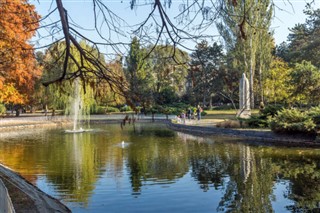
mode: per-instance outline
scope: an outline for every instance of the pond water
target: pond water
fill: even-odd
[[[126,124],[122,130],[118,124],[91,125],[93,131],[76,134],[68,134],[59,129],[47,129],[19,131],[12,133],[0,133],[0,162],[12,168],[45,192],[57,198],[67,205],[74,212],[262,212],[303,212],[320,208],[320,149],[310,149],[288,148],[255,145],[255,146],[240,142],[236,139],[216,137],[197,137],[186,134],[171,131],[161,124],[140,124],[136,123],[135,127]]]

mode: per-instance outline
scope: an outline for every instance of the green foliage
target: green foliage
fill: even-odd
[[[118,108],[109,106],[105,107],[101,106],[94,106],[96,107],[92,107],[91,112],[93,114],[100,114],[113,113],[120,112],[120,110]]]
[[[233,110],[234,109],[232,105],[220,105],[222,106],[217,106],[212,109],[214,110]]]
[[[315,129],[316,125],[310,116],[308,116],[308,112],[301,112],[300,110],[296,109],[284,109],[280,111],[279,111],[277,115],[273,118],[271,120],[270,124],[272,131],[280,133],[305,133],[310,134],[315,133]]]
[[[93,107],[91,110],[91,114],[105,114],[106,112],[105,108],[101,106],[95,106],[97,107]]]
[[[153,100],[152,93],[152,87],[154,83],[153,76],[151,72],[150,65],[146,59],[147,52],[145,48],[141,47],[139,39],[136,37],[134,37],[131,42],[130,47],[129,54],[126,59],[128,67],[124,71],[127,80],[129,84],[128,97],[134,105],[138,105],[147,106],[151,104]]]
[[[212,93],[222,91],[224,75],[224,71],[223,67],[224,59],[223,49],[221,45],[214,43],[210,46],[208,42],[205,40],[197,44],[195,51],[191,53],[191,67],[189,70],[188,82],[192,83],[192,87],[188,93],[193,95],[196,102],[203,102],[203,105],[207,105]]]
[[[178,101],[179,98],[177,94],[172,87],[165,87],[162,91],[156,94],[156,103],[162,105],[169,104]]]
[[[232,16],[228,15],[222,17],[220,23],[217,23],[218,30],[225,42],[227,51],[227,70],[233,74],[228,76],[229,79],[234,79],[234,81],[228,81],[227,87],[224,87],[224,95],[228,94],[229,99],[233,98],[234,96],[236,86],[234,84],[239,81],[239,76],[244,72],[249,77],[250,75],[254,77],[249,81],[251,93],[250,101],[253,106],[254,93],[259,91],[259,95],[262,96],[262,81],[265,72],[269,69],[269,65],[271,61],[272,50],[274,46],[272,35],[270,28],[273,15],[274,6],[271,0],[262,1],[248,0],[237,5],[229,4],[225,4],[222,9],[228,14],[233,14]],[[250,20],[250,24],[245,24],[237,25],[234,23],[244,23],[242,14],[246,13],[246,18]],[[260,73],[255,74],[256,70]],[[259,88],[257,85],[259,82]]]
[[[302,63],[297,63],[294,68],[291,74],[291,81],[290,83],[295,86],[293,89],[293,95],[298,102],[301,103],[306,103],[310,104],[315,103],[319,103],[320,99],[320,72],[318,68],[311,64],[311,62],[305,61],[300,62]]]
[[[259,115],[252,115],[250,118],[246,119],[242,119],[240,118],[238,119],[246,123],[249,127],[254,128],[264,128],[269,127],[270,121],[270,119],[277,115],[278,112],[283,109],[282,105],[268,105],[262,110],[261,110]]]
[[[130,106],[126,105],[125,105],[120,108],[120,112],[127,112],[132,111],[132,108]]]
[[[264,109],[260,111],[260,117],[265,118],[270,117],[274,117],[279,111],[283,109],[283,106],[278,104],[276,105],[267,105]]]
[[[318,131],[320,128],[320,106],[316,106],[318,107],[313,107],[308,110],[307,112],[308,116],[310,116],[315,124],[316,124],[317,127],[316,128]]]
[[[165,102],[171,103],[176,101],[176,97],[181,96],[185,91],[185,85],[188,67],[187,65],[189,61],[189,55],[187,52],[183,51],[176,47],[169,45],[157,45],[153,50],[148,60],[154,77],[153,87],[153,91],[156,95],[155,100],[157,104],[162,104],[161,99],[165,98],[165,93],[170,92],[170,96],[165,99],[169,100]],[[173,98],[171,102],[169,98]],[[147,51],[150,51],[149,47]]]
[[[309,3],[308,6],[304,11],[307,16],[305,23],[301,23],[297,24],[292,28],[290,29],[291,33],[289,34],[288,39],[289,43],[286,47],[282,48],[281,54],[288,62],[293,63],[299,63],[304,60],[309,61],[314,65],[319,68],[320,66],[320,59],[319,61],[320,54],[319,50],[320,26],[320,9],[312,9]]]
[[[201,112],[201,116],[206,116],[207,114],[207,112],[203,111]]]
[[[89,115],[92,107],[95,103],[94,94],[93,88],[89,86],[96,84],[94,82],[90,82],[84,81],[84,79],[77,78],[72,80],[67,80],[53,84],[51,84],[45,89],[44,96],[44,104],[48,105],[48,108],[65,110],[65,114],[70,114],[72,110],[72,104],[75,98],[77,93],[79,93],[81,98],[81,109],[84,115]],[[52,45],[46,52],[43,61],[44,65],[45,63],[42,79],[43,82],[51,81],[59,78],[62,74],[64,63],[64,57],[60,56],[65,54],[65,46],[66,46],[64,42],[59,42]],[[90,62],[85,61],[81,58],[79,53],[74,46],[71,46],[71,53],[76,61],[69,61],[66,75],[72,76],[77,72],[77,68],[76,63],[84,63],[84,65],[89,66]],[[98,57],[99,55],[99,51],[88,45],[85,41],[81,41],[80,44],[83,49]],[[101,54],[101,60],[104,60]]]
[[[105,108],[105,112],[108,113],[113,113],[120,112],[120,110],[118,108],[109,106]]]
[[[312,117],[315,116],[320,116],[320,106],[316,106],[318,107],[313,107],[311,108],[307,111],[308,115]]]
[[[164,114],[169,115],[171,114],[175,114],[176,109],[173,107],[167,106],[165,106],[163,107],[161,112]]]
[[[265,99],[270,103],[277,103],[288,102],[289,97],[290,95],[290,90],[292,90],[292,83],[289,81],[291,77],[290,75],[292,71],[289,67],[287,63],[277,58],[275,58],[272,62],[269,70],[265,72],[264,78],[265,78],[263,85],[265,89],[264,88]],[[289,101],[292,102],[290,99]]]
[[[257,116],[253,115],[250,118],[246,119],[238,119],[244,121],[249,127],[254,128],[265,128],[269,126],[269,122],[267,118],[260,116],[262,115]]]
[[[5,114],[6,113],[6,109],[5,105],[0,103],[0,115]]]

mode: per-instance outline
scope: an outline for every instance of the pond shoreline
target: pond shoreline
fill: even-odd
[[[210,126],[188,125],[169,122],[168,127],[173,130],[195,135],[202,136],[209,136],[216,135],[232,137],[242,139],[247,139],[249,143],[272,145],[278,146],[297,147],[320,148],[320,142],[316,142],[316,141],[313,137],[300,135],[294,135],[276,134],[270,130],[248,129],[241,129],[221,128]]]

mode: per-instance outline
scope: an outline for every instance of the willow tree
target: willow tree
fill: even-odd
[[[232,51],[235,57],[232,66],[247,74],[249,76],[250,92],[250,102],[252,109],[254,106],[255,88],[254,84],[255,80],[255,75],[258,62],[259,60],[259,76],[261,76],[264,69],[268,67],[262,65],[272,62],[269,59],[271,55],[272,42],[272,32],[269,31],[272,16],[273,6],[271,1],[260,1],[249,0],[240,2],[236,5],[224,4],[225,15],[221,19],[217,26],[221,35],[223,36],[229,55]]]
[[[95,76],[90,72],[85,72],[85,70],[82,70],[83,74],[78,77],[80,78],[71,78],[77,71],[77,66],[79,62],[85,65],[83,66],[91,67],[90,63],[82,58],[74,49],[76,47],[72,47],[70,51],[74,56],[74,61],[69,61],[67,68],[68,72],[65,74],[65,78],[70,80],[66,81],[58,82],[51,84],[47,86],[46,91],[45,104],[49,104],[53,109],[64,109],[69,111],[69,102],[75,90],[74,82],[78,81],[82,89],[80,90],[82,95],[83,107],[85,114],[89,114],[91,108],[95,103],[94,96],[97,88],[101,86],[101,82],[99,77]],[[66,44],[64,42],[60,42],[55,44],[48,48],[45,54],[44,61],[44,73],[42,77],[42,82],[47,82],[61,75],[61,72],[63,72],[64,61],[61,57],[61,53],[64,49]],[[106,64],[104,57],[94,48],[88,45],[85,41],[78,42],[82,48],[99,59],[99,63]],[[117,75],[121,75],[119,72]]]

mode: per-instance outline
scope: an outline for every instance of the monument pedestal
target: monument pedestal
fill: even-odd
[[[237,117],[247,119],[251,117],[251,110],[245,109],[241,109],[243,110],[238,110],[237,115]]]

